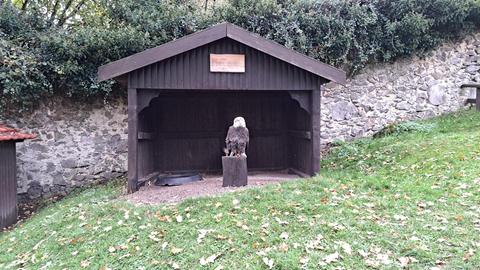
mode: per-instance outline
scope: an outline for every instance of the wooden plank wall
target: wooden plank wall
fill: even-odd
[[[16,198],[17,191],[16,168],[16,153],[15,142],[11,141],[0,142],[0,230],[15,223],[17,218],[17,196]]]
[[[289,163],[291,167],[297,170],[306,174],[310,174],[311,164],[311,154],[312,152],[310,140],[312,139],[304,138],[298,136],[290,137],[288,146],[290,155],[289,156]],[[310,114],[306,111],[300,108],[299,104],[295,101],[290,103],[289,104],[288,112],[289,110],[288,118],[289,130],[296,131],[302,131],[300,132],[310,131],[311,119]],[[308,95],[310,93],[304,93]]]
[[[170,89],[227,90],[314,90],[325,80],[311,73],[228,38],[225,38],[197,48],[129,73],[129,88]],[[212,73],[209,69],[209,53],[220,54],[224,53],[233,54],[245,54],[245,73]]]
[[[228,128],[232,123],[235,116],[243,116],[246,120],[250,133],[251,140],[247,152],[249,169],[282,169],[290,167],[289,140],[288,122],[291,118],[289,109],[299,105],[290,99],[287,92],[244,92],[240,91],[230,92],[208,92],[176,91],[174,92],[164,92],[152,102],[150,116],[150,126],[154,128],[154,134],[141,136],[153,137],[155,142],[154,155],[155,170],[172,172],[198,170],[203,171],[220,171],[222,151],[225,145],[224,141]],[[140,174],[145,175],[150,172],[146,171]],[[305,117],[304,113],[297,117]],[[302,121],[306,123],[310,120],[306,119]],[[306,125],[303,130],[308,131]]]
[[[138,169],[138,179],[142,178],[155,171],[154,144],[154,138],[153,134],[154,130],[152,125],[150,124],[155,116],[153,113],[153,107],[148,107],[140,112],[139,111],[138,122],[138,132],[137,136],[138,140],[138,159],[137,163]]]

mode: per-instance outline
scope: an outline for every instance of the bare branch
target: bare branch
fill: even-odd
[[[68,19],[71,18],[77,14],[83,6],[85,4],[86,0],[81,0],[70,13],[66,17],[65,14],[61,14],[63,15],[61,19],[60,17],[59,20],[58,26],[63,26]]]
[[[29,1],[30,0],[24,0],[22,4],[21,10],[23,11],[21,12],[25,12],[27,8]]]
[[[50,20],[49,18],[48,23],[50,25],[52,25],[55,19],[55,17],[59,9],[59,5],[61,0],[56,0],[54,4],[52,12],[50,16]]]
[[[66,4],[62,11],[61,15],[58,17],[58,21],[61,22],[64,18],[66,15],[68,10],[71,6],[73,2],[73,0],[69,0]]]

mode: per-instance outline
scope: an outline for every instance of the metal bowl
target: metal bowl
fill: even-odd
[[[181,174],[163,175],[159,175],[155,181],[155,185],[160,186],[176,186],[192,182],[203,180],[202,176],[201,175],[197,173],[192,173],[194,174]]]

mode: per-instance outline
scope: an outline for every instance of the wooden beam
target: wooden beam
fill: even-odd
[[[322,90],[318,89],[311,92],[311,150],[312,148],[311,155],[311,175],[313,176],[320,172],[320,132],[321,110],[321,91]]]
[[[476,89],[480,88],[480,83],[469,83],[465,84],[463,84],[462,83],[461,88],[478,88]]]
[[[138,186],[138,121],[137,98],[137,89],[133,88],[129,88],[128,91],[128,178],[127,193],[133,193],[137,191]]]
[[[149,182],[154,182],[159,175],[160,173],[156,171],[152,173],[151,173],[148,175],[139,179],[138,182],[138,186],[142,186]]]
[[[196,138],[194,139],[203,138],[221,138],[222,145],[224,142],[224,138],[226,135],[226,131],[195,131],[187,132],[162,132],[157,135],[159,138],[168,139],[189,139]],[[280,130],[250,130],[250,138],[265,137],[273,137],[280,136],[284,133]],[[144,136],[151,136],[149,135],[145,135],[141,132],[139,135],[139,139],[144,139],[143,135]],[[308,134],[298,134],[303,137],[308,136]],[[297,131],[301,133],[303,131]],[[305,132],[309,133],[308,131]]]
[[[138,132],[138,139],[141,140],[151,140],[155,138],[154,133],[148,132]]]
[[[306,112],[311,113],[310,93],[305,91],[288,91],[291,98],[297,102],[301,108],[305,110]]]
[[[310,131],[294,130],[288,130],[288,135],[292,137],[297,138],[309,140],[311,140],[312,136]]]
[[[311,176],[309,175],[304,173],[294,168],[289,168],[288,171],[289,174],[295,174],[303,178],[308,178]]]

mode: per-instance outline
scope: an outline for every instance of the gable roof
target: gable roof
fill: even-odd
[[[181,38],[118,60],[104,65],[98,68],[98,79],[100,82],[120,76],[135,70],[166,59],[190,50],[227,37],[238,42],[293,65],[319,76],[341,84],[346,84],[346,73],[341,70],[281,45],[275,42],[262,37],[230,23],[222,23]]]

